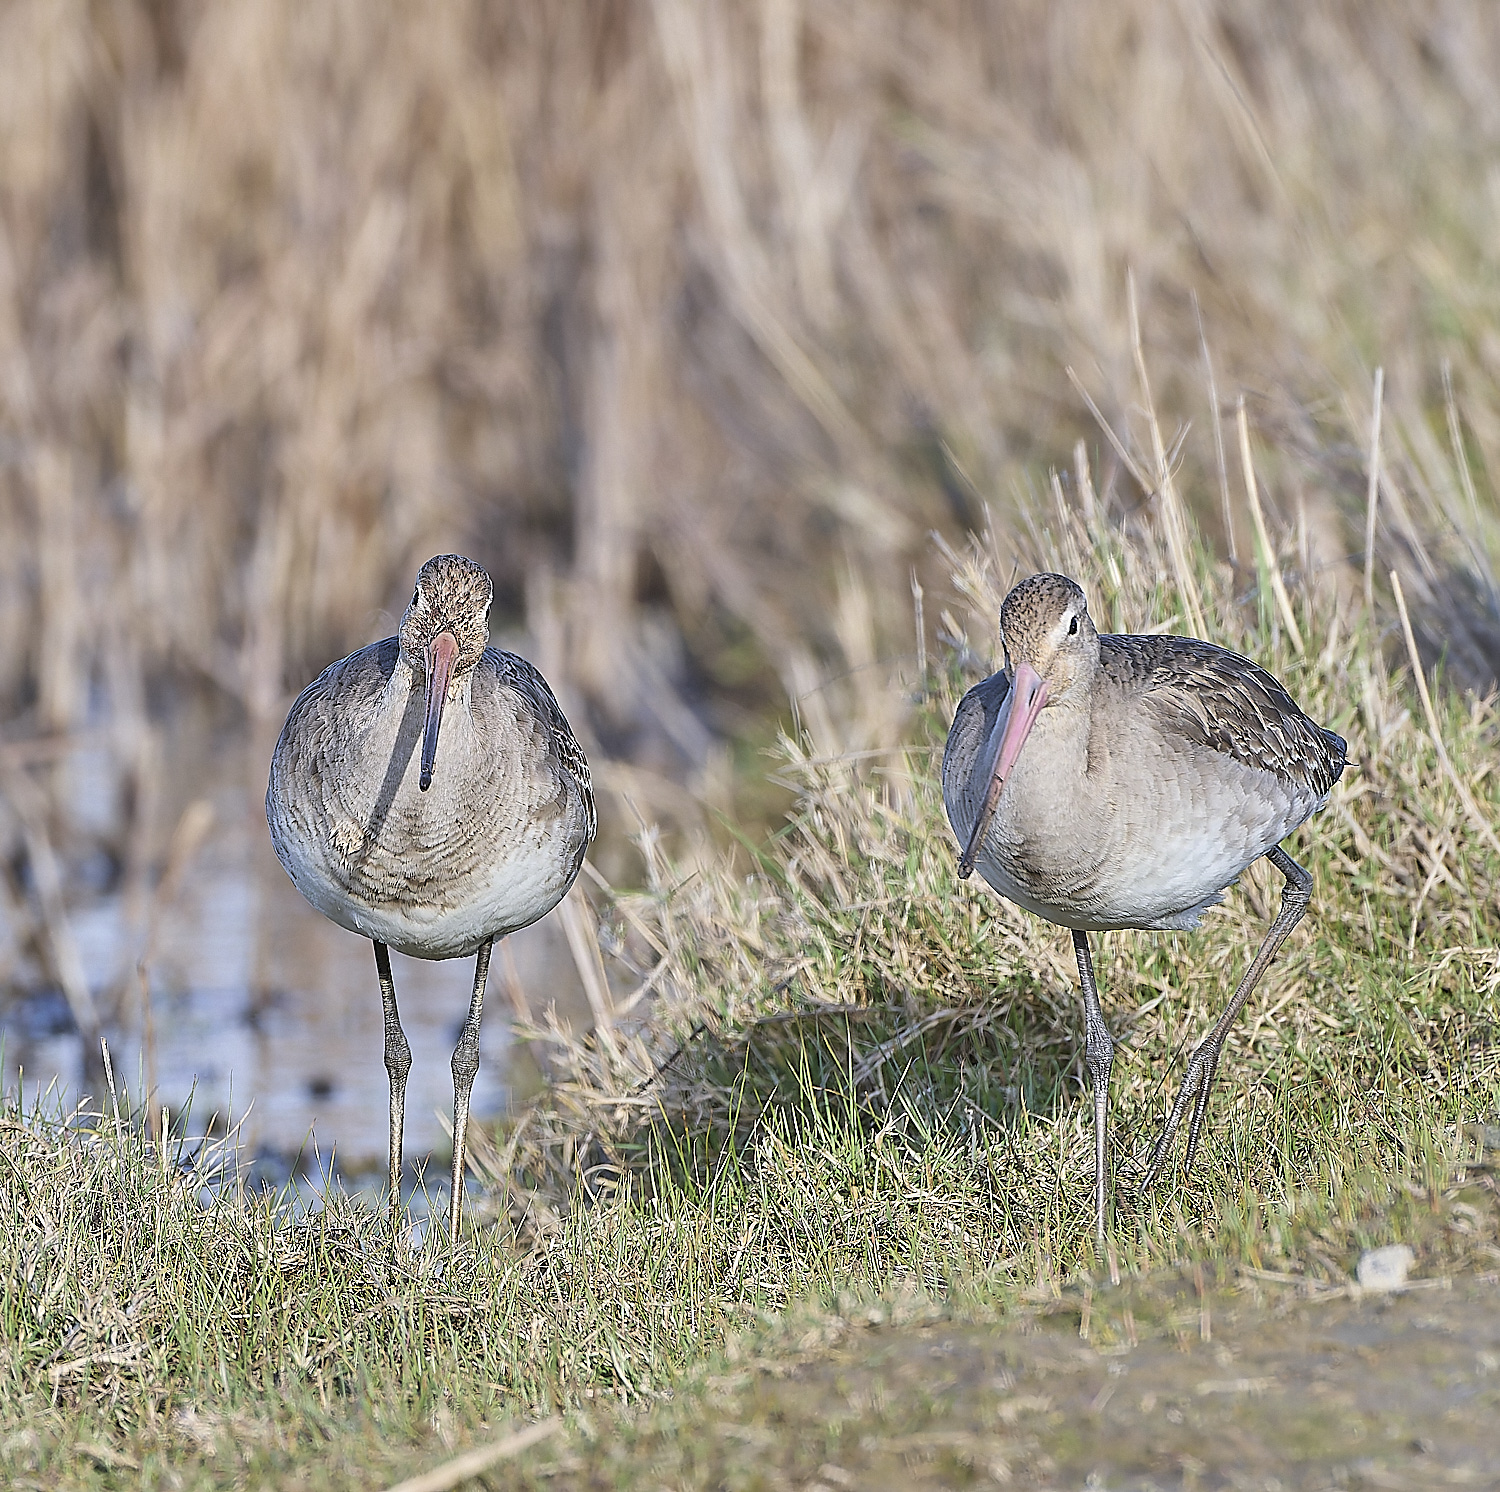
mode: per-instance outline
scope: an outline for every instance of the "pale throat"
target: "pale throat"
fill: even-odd
[[[1085,700],[1074,693],[1060,702],[1048,704],[1040,711],[1000,795],[995,815],[1006,838],[1025,839],[1075,817],[1093,799],[1095,785],[1088,779],[1087,768],[1091,716]]]

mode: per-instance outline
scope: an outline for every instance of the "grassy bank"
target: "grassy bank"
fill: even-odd
[[[950,1144],[884,1165],[888,1184],[862,1195],[828,1173],[831,1156],[868,1148],[841,1126],[771,1127],[753,1171],[724,1172],[697,1196],[597,1208],[570,1222],[548,1246],[520,1257],[492,1234],[448,1262],[439,1249],[394,1256],[381,1224],[340,1204],[296,1228],[241,1203],[201,1210],[179,1177],[109,1131],[66,1139],[7,1114],[4,1406],[0,1469],[10,1487],[380,1487],[562,1407],[564,1436],[486,1484],[625,1486],[777,1485],[768,1461],[809,1475],[877,1432],[896,1441],[941,1420],[929,1383],[855,1407],[833,1391],[780,1394],[774,1384],[813,1363],[856,1365],[915,1338],[923,1351],[968,1326],[1081,1336],[1105,1353],[1156,1340],[1201,1340],[1203,1311],[1213,1311],[1221,1353],[1234,1346],[1234,1317],[1255,1305],[1254,1292],[1320,1298],[1347,1281],[1364,1247],[1399,1240],[1414,1246],[1421,1280],[1494,1270],[1500,1255],[1500,1215],[1490,1165],[1466,1166],[1483,1146],[1441,1129],[1391,1137],[1383,1148],[1330,1138],[1330,1152],[1273,1200],[1247,1185],[1220,1202],[1207,1232],[1174,1217],[1135,1231],[1116,1289],[1107,1264],[1070,1276],[1039,1245],[1020,1257],[1000,1253],[1007,1239],[957,1190],[965,1170]],[[790,1138],[824,1164],[776,1164]],[[944,1434],[962,1450],[964,1418],[951,1410]]]
[[[909,691],[901,748],[834,753],[787,741],[776,768],[800,795],[784,831],[705,868],[679,869],[643,838],[650,889],[611,899],[602,932],[615,1012],[584,1040],[542,1025],[527,1033],[555,1078],[546,1099],[475,1157],[491,1220],[450,1260],[436,1241],[393,1247],[384,1222],[338,1197],[302,1220],[227,1187],[205,1206],[197,1178],[108,1115],[68,1126],[7,1111],[0,1171],[1,1470],[18,1485],[377,1485],[554,1408],[569,1414],[565,1443],[533,1458],[611,1484],[649,1475],[626,1451],[692,1422],[715,1372],[734,1356],[787,1361],[857,1334],[926,1319],[1005,1323],[1077,1292],[1198,1262],[1225,1288],[1241,1266],[1306,1281],[1346,1279],[1362,1247],[1402,1238],[1437,1272],[1484,1260],[1496,1237],[1481,1138],[1500,1107],[1500,1050],[1494,710],[1489,702],[1438,689],[1433,731],[1401,659],[1400,618],[1297,583],[1284,592],[1163,541],[1155,520],[1113,525],[1062,505],[1033,524],[1033,560],[1077,573],[1107,624],[1181,629],[1191,608],[1206,634],[1272,666],[1314,716],[1347,736],[1353,763],[1325,812],[1290,846],[1316,877],[1315,901],[1230,1039],[1195,1175],[1138,1195],[1133,1173],[1169,1102],[1184,1054],[1221,1006],[1274,909],[1279,888],[1255,869],[1197,935],[1109,935],[1097,956],[1105,1007],[1120,1045],[1113,1079],[1118,1211],[1105,1258],[1094,1254],[1080,1009],[1066,936],[957,877],[935,778],[942,736],[959,692],[988,668],[1003,577],[984,548],[956,557],[953,594],[936,600],[946,643]],[[851,683],[837,718],[858,724],[861,684]]]

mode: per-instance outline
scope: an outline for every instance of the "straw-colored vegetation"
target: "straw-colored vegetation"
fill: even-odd
[[[252,780],[288,694],[331,656],[383,632],[418,560],[462,547],[496,574],[500,627],[526,630],[597,760],[611,837],[599,861],[600,958],[581,957],[598,1028],[525,1031],[553,1086],[472,1158],[483,1226],[453,1260],[337,1196],[310,1218],[204,1179],[115,1115],[0,1114],[0,1476],[19,1486],[374,1486],[560,1407],[566,1438],[524,1464],[600,1485],[707,1480],[691,1431],[729,1359],[777,1362],[911,1319],[1007,1321],[1100,1291],[1098,1332],[1131,1337],[1105,1290],[1195,1260],[1227,1292],[1250,1270],[1341,1282],[1366,1244],[1407,1240],[1427,1275],[1495,1265],[1492,1139],[1500,1102],[1500,782],[1496,782],[1500,422],[1497,284],[1500,17],[1480,1],[1246,6],[1024,0],[1002,7],[798,4],[301,6],[276,0],[89,6],[34,0],[0,13],[0,687],[11,724],[0,752],[4,984],[63,987],[82,1026],[91,1018],[67,927],[93,834],[145,907],[180,809],[157,765],[177,711],[204,697],[245,737]],[[1182,1065],[1275,909],[1276,880],[1255,869],[1197,935],[1110,935],[1095,955],[1115,1036],[1116,1218],[1105,1258],[1093,1251],[1079,1007],[1066,937],[956,876],[935,770],[955,699],[994,664],[996,610],[1014,571],[1041,564],[1077,575],[1104,625],[1191,631],[1255,656],[1349,744],[1353,766],[1292,851],[1316,876],[1314,903],[1229,1041],[1196,1174],[1140,1196],[1133,1173]],[[119,793],[110,830],[77,823],[59,765],[81,744],[102,747]],[[714,1444],[726,1482],[757,1485],[754,1426],[738,1451]],[[787,693],[796,717],[769,754]]]
[[[1377,576],[1402,568],[1422,643],[1477,684],[1495,676],[1494,520],[1475,504],[1444,418],[1444,369],[1455,391],[1455,431],[1479,485],[1500,458],[1495,76],[1500,76],[1500,20],[1483,0],[1252,6],[1016,0],[994,10],[939,2],[847,8],[810,0],[595,5],[164,0],[106,6],[19,0],[0,15],[0,700],[42,733],[108,722],[122,775],[146,773],[170,694],[202,687],[267,722],[327,659],[387,630],[416,564],[440,547],[463,547],[496,574],[500,624],[527,627],[543,671],[562,682],[607,770],[609,818],[633,829],[623,792],[650,818],[696,819],[690,785],[715,792],[715,741],[769,738],[765,714],[849,658],[853,574],[881,657],[908,650],[907,571],[941,579],[926,534],[984,528],[984,502],[1009,516],[1018,462],[1068,466],[1076,437],[1099,438],[1067,368],[1122,430],[1139,400],[1126,277],[1133,272],[1164,431],[1221,553],[1251,556],[1250,515],[1220,498],[1197,304],[1226,409],[1241,390],[1276,452],[1265,502],[1320,570],[1362,551],[1371,375],[1384,364],[1387,483],[1376,528]],[[1101,445],[1100,495],[1132,507],[1143,493]]]

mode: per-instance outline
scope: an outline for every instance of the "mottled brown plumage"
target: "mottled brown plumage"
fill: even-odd
[[[1116,689],[1138,688],[1166,731],[1175,731],[1187,739],[1325,798],[1347,763],[1343,739],[1315,724],[1299,710],[1279,681],[1251,660],[1193,637],[1106,635],[1100,637],[1102,669]]]
[[[1345,741],[1306,718],[1275,677],[1243,657],[1194,638],[1097,634],[1080,587],[1068,577],[1044,573],[1017,584],[1000,613],[1007,668],[972,688],[960,704],[943,759],[943,791],[949,818],[964,850],[961,875],[976,867],[1000,894],[1073,932],[1086,1004],[1086,1056],[1094,1079],[1096,1110],[1096,1211],[1101,1237],[1105,1219],[1107,1086],[1112,1046],[1095,990],[1087,933],[1118,928],[1191,929],[1253,860],[1266,855],[1289,879],[1282,910],[1226,1011],[1192,1057],[1184,1086],[1148,1166],[1148,1180],[1159,1171],[1189,1099],[1193,1102],[1186,1164],[1190,1167],[1223,1041],[1244,1000],[1307,904],[1312,879],[1277,847],[1325,802],[1346,763]]]
[[[399,1195],[404,1088],[411,1060],[398,1016],[387,948],[430,960],[476,955],[476,976],[468,1021],[454,1055],[455,1138],[449,1232],[456,1238],[470,1089],[477,1069],[479,1024],[491,943],[545,915],[572,886],[597,825],[588,764],[545,679],[525,658],[486,646],[491,583],[483,569],[459,555],[440,555],[423,565],[397,636],[364,648],[327,668],[293,704],[273,756],[265,806],[275,851],[302,894],[331,920],[373,940],[385,1009],[386,1063],[391,1079],[390,1166],[393,1210]]]

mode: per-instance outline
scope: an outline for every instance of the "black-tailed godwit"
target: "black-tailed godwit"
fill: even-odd
[[[1184,1170],[1191,1166],[1226,1036],[1253,988],[1309,905],[1313,878],[1278,846],[1324,804],[1346,764],[1345,740],[1309,720],[1271,674],[1235,653],[1194,638],[1098,634],[1079,585],[1062,575],[1038,574],[1013,587],[1000,612],[1007,666],[965,694],[948,738],[942,772],[945,806],[962,849],[960,876],[976,869],[1001,896],[1072,932],[1085,1002],[1085,1055],[1095,1101],[1096,1225],[1103,1240],[1107,1205],[1108,1086],[1113,1048],[1096,987],[1087,934],[1114,929],[1191,929],[1247,867],[1263,855],[1287,878],[1281,908],[1226,1009],[1191,1055],[1180,1092],[1147,1164],[1147,1185],[1159,1175],[1189,1103],[1192,1108]]]
[[[397,636],[367,646],[327,668],[293,704],[272,758],[266,808],[273,844],[284,867],[308,902],[336,923],[373,941],[384,1009],[385,1061],[390,1080],[389,1168],[393,1219],[399,1208],[405,1087],[412,1059],[398,1013],[388,949],[424,959],[477,958],[471,1002],[453,1058],[454,1108],[449,1234],[456,1243],[461,1209],[470,1094],[479,1063],[479,1032],[491,944],[547,914],[571,888],[597,826],[588,763],[545,678],[523,657],[487,646],[491,582],[483,568],[459,555],[439,555],[422,566]]]

